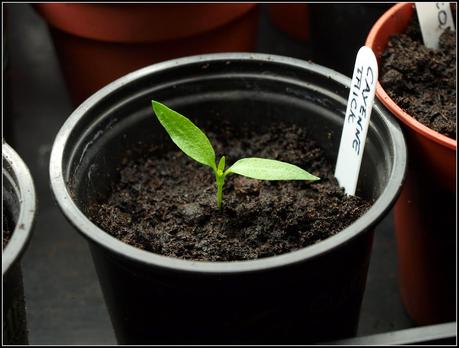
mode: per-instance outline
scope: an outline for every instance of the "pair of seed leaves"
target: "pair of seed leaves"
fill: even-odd
[[[264,180],[304,180],[313,181],[320,179],[299,167],[285,162],[270,159],[258,158],[244,158],[237,161],[225,171],[225,158],[223,155],[218,164],[216,162],[215,152],[207,136],[194,124],[189,119],[161,103],[156,101],[152,101],[153,110],[161,124],[165,129],[174,143],[187,155],[196,161],[211,168],[214,172],[217,184],[217,207],[221,207],[221,193],[224,180],[227,175],[232,173],[255,179]]]

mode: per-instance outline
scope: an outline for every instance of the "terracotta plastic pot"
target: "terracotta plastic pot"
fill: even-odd
[[[89,98],[68,118],[55,139],[50,160],[50,175],[52,190],[63,213],[81,234],[88,240],[106,302],[119,343],[142,344],[250,344],[302,344],[339,337],[349,337],[356,333],[375,227],[393,205],[401,186],[406,164],[406,150],[400,128],[378,101],[374,106],[358,189],[359,196],[375,201],[366,213],[341,232],[309,247],[281,255],[248,261],[216,262],[193,261],[163,256],[133,247],[113,237],[90,221],[85,212],[91,201],[108,194],[124,152],[139,142],[152,143],[164,141],[163,129],[153,126],[150,99],[156,99],[191,117],[226,120],[246,125],[288,120],[308,129],[313,139],[320,142],[330,160],[335,161],[339,145],[350,80],[342,75],[320,66],[291,58],[270,55],[234,53],[187,57],[156,64],[134,72],[115,81]]]
[[[293,3],[287,4],[277,3],[277,4],[268,4],[268,11],[271,21],[282,31],[304,42],[308,42],[310,38],[309,19],[309,5],[305,3]]]
[[[74,102],[78,104],[100,88],[117,78],[141,67],[157,62],[183,56],[203,53],[241,51],[251,51],[255,49],[258,20],[257,4],[247,3],[225,4],[88,4],[36,3],[35,7],[51,27],[51,33],[64,75]]]
[[[388,95],[378,82],[376,96],[402,124],[408,145],[409,161],[406,182],[395,208],[395,224],[398,247],[398,257],[401,292],[406,309],[414,320],[420,324],[431,324],[455,319],[456,302],[456,229],[455,225],[456,209],[455,197],[456,185],[456,140],[447,137],[423,125],[400,108]],[[404,32],[408,26],[414,13],[413,3],[401,3],[392,7],[375,23],[368,36],[366,45],[372,48],[378,59],[384,51],[390,36]]]
[[[2,213],[7,216],[12,232],[9,242],[3,250],[2,258],[3,298],[3,344],[28,344],[27,326],[23,285],[20,260],[27,247],[32,231],[36,210],[36,199],[33,181],[29,171],[25,164],[15,151],[6,143],[2,141],[3,200]]]

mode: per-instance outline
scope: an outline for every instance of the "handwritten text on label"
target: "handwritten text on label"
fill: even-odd
[[[445,29],[449,27],[454,32],[455,28],[449,2],[416,2],[416,10],[425,47],[434,49],[438,49],[439,45],[439,38]]]
[[[354,195],[356,188],[370,119],[378,76],[378,66],[373,51],[367,47],[362,47],[359,51],[357,55],[348,101],[336,166],[335,171],[335,176],[347,194]]]

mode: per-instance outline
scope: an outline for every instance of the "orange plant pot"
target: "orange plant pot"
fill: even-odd
[[[308,42],[310,38],[309,17],[309,11],[308,4],[302,3],[296,3],[284,4],[279,3],[275,4],[268,4],[268,11],[270,20],[282,31],[301,41]]]
[[[419,324],[424,325],[455,320],[456,310],[456,229],[455,225],[456,213],[455,193],[456,189],[456,141],[425,126],[409,115],[395,103],[378,82],[376,93],[377,97],[402,124],[408,147],[409,160],[406,181],[394,210],[400,286],[403,302],[410,316]],[[401,3],[393,6],[375,23],[366,40],[366,45],[372,48],[378,60],[384,51],[389,39],[393,35],[405,32],[414,14],[414,3]]]
[[[51,27],[51,33],[67,85],[73,101],[78,104],[102,87],[121,76],[145,66],[162,61],[189,55],[219,52],[244,51],[251,51],[255,49],[258,20],[257,4],[247,3],[225,4],[90,4],[36,3],[35,8]]]

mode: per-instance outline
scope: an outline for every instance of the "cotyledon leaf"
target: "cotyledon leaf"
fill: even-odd
[[[156,101],[152,101],[153,110],[160,122],[176,145],[186,154],[193,159],[200,163],[211,167],[214,171],[216,177],[217,191],[217,206],[221,209],[222,201],[222,190],[226,175],[233,173],[252,178],[262,180],[304,180],[313,181],[320,179],[299,167],[288,163],[275,160],[259,158],[245,158],[238,161],[225,171],[225,156],[221,157],[217,168],[215,160],[215,152],[207,136],[196,126],[189,119],[164,105]]]
[[[188,119],[182,115],[162,104],[156,101],[152,101],[153,110],[162,126],[163,126],[175,144],[186,154],[193,159],[202,164],[209,166],[215,171],[217,170],[215,162],[215,152],[207,136],[195,125]]]
[[[234,163],[225,173],[225,175],[233,173],[252,178],[262,180],[307,180],[312,181],[319,180],[319,178],[311,174],[299,167],[285,162],[275,160],[259,158],[244,158]]]

